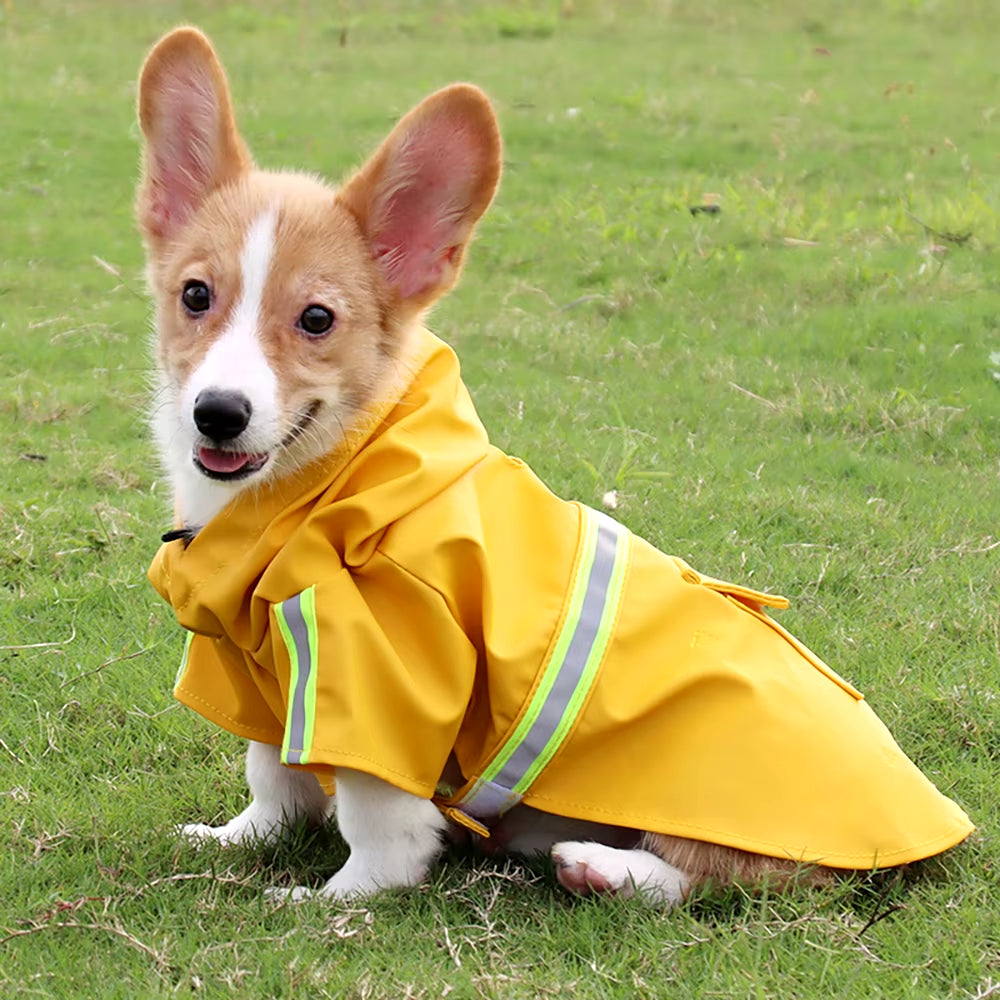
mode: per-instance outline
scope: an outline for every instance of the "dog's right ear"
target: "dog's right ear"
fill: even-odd
[[[228,84],[221,64],[208,38],[194,27],[181,27],[164,36],[150,52],[140,73],[138,96],[139,123],[145,138],[142,178],[137,196],[137,218],[149,244],[153,248],[170,239],[210,192],[250,170],[253,162],[236,126]]]

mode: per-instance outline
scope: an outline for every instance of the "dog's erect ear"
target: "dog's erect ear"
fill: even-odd
[[[364,166],[340,190],[339,199],[357,218],[373,255],[401,302],[414,310],[424,309],[456,283],[473,229],[495,194],[501,170],[501,142],[496,118],[488,99],[477,87],[459,83],[436,92],[407,114]]]
[[[137,198],[137,214],[140,225],[152,246],[171,237],[210,192],[252,168],[251,157],[237,131],[228,84],[221,65],[208,39],[196,28],[182,27],[167,34],[151,49],[140,74],[138,104],[139,123],[146,140],[143,162],[143,175]]]

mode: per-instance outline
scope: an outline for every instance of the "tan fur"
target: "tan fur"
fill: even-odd
[[[709,883],[715,886],[740,885],[752,888],[765,885],[778,890],[794,885],[824,885],[832,881],[834,874],[831,869],[807,865],[791,860],[770,857],[720,845],[656,833],[644,833],[640,847],[657,855],[689,876],[694,886]]]

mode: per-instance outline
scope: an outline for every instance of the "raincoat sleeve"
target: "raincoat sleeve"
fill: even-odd
[[[270,608],[275,673],[287,707],[281,753],[283,763],[328,777],[332,769],[342,766],[367,772],[415,795],[431,798],[450,754],[471,697],[479,655],[473,642],[464,634],[439,593],[382,554],[376,553],[359,572],[342,567]]]
[[[197,634],[188,631],[180,667],[175,680],[174,695],[179,701],[221,727],[243,738],[278,745],[282,737],[281,720],[274,710],[278,699],[274,678],[263,671],[237,647],[226,638]]]

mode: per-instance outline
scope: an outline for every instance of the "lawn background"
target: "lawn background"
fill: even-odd
[[[4,0],[0,23],[0,993],[60,997],[845,997],[980,998],[1000,995],[1000,845],[998,839],[1000,732],[1000,331],[996,322],[1000,191],[1000,6],[983,0],[577,2],[573,3],[68,2]],[[211,32],[229,71],[242,128],[260,163],[342,175],[423,95],[455,78],[477,81],[495,98],[507,142],[503,188],[478,237],[462,284],[430,322],[458,350],[477,405],[497,444],[525,458],[558,493],[616,507],[626,524],[707,572],[788,594],[794,605],[780,620],[864,691],[904,748],[981,826],[968,844],[907,874],[777,900],[731,893],[660,914],[635,905],[567,900],[545,864],[502,866],[452,855],[426,888],[350,906],[273,908],[262,899],[264,886],[327,877],[345,856],[334,832],[301,836],[269,853],[198,851],[176,844],[171,827],[180,820],[221,821],[244,800],[240,743],[172,703],[169,691],[182,639],[143,576],[170,513],[145,430],[148,313],[131,204],[137,158],[134,80],[145,49],[167,28],[187,20]]]

